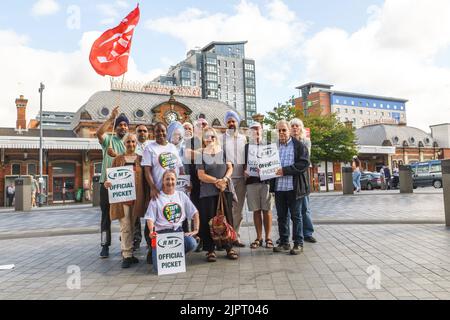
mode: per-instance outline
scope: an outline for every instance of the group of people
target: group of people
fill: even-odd
[[[129,132],[129,121],[116,107],[109,118],[96,132],[103,151],[100,200],[102,214],[101,225],[101,258],[108,258],[111,241],[111,220],[119,220],[123,269],[139,262],[132,252],[139,248],[142,239],[141,230],[141,218],[145,219],[144,237],[148,247],[147,262],[155,264],[156,250],[152,246],[152,239],[159,234],[170,232],[184,232],[185,252],[206,250],[206,260],[214,263],[217,259],[216,251],[225,251],[228,259],[235,260],[239,258],[238,248],[246,247],[240,236],[245,201],[253,216],[256,232],[256,239],[248,245],[253,249],[261,247],[269,248],[276,252],[287,252],[295,256],[302,252],[304,242],[316,242],[309,204],[310,187],[308,174],[310,149],[306,143],[304,125],[299,118],[289,122],[282,120],[277,123],[278,137],[278,148],[281,165],[274,178],[262,181],[258,175],[249,175],[247,165],[250,146],[258,148],[268,143],[264,137],[261,124],[256,122],[251,125],[248,136],[239,132],[240,117],[233,111],[226,112],[224,121],[227,128],[224,134],[220,134],[201,117],[194,124],[173,122],[167,126],[159,121],[154,126],[154,141],[148,140],[149,132],[146,124],[137,125],[135,133]],[[132,166],[135,176],[136,200],[125,203],[110,204],[107,191],[112,185],[106,174],[107,168]],[[210,223],[220,204],[227,221],[233,228],[237,236],[235,242],[215,243],[211,235]],[[279,239],[275,245],[271,238],[272,210],[274,203],[277,212]],[[190,187],[184,191],[177,190],[177,180],[180,175],[190,175]],[[290,245],[290,221],[292,221],[292,236],[293,246]],[[106,132],[111,125],[114,129],[114,134]]]
[[[388,166],[382,165],[379,172],[380,174],[381,188],[384,190],[388,190],[397,188],[399,184],[399,168],[396,166],[393,167],[392,174]],[[353,185],[356,192],[361,192],[361,162],[357,156],[353,156],[352,165],[353,172],[352,176],[353,180]]]

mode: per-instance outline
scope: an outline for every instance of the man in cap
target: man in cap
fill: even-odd
[[[243,210],[246,194],[246,179],[244,174],[245,158],[245,145],[247,144],[247,140],[245,136],[239,133],[240,116],[235,111],[231,110],[225,114],[224,121],[227,127],[226,133],[223,137],[223,146],[226,154],[227,160],[233,163],[233,168],[232,181],[234,185],[238,201],[237,205],[233,205],[233,226],[238,236],[238,240],[233,244],[238,247],[245,247],[245,245],[241,242],[239,233],[243,218]]]
[[[111,244],[111,222],[109,213],[110,209],[108,191],[104,186],[104,182],[106,181],[106,170],[111,167],[114,157],[125,152],[125,147],[122,140],[129,130],[129,119],[123,114],[119,116],[119,107],[116,107],[112,112],[110,118],[101,125],[97,132],[98,140],[102,147],[102,153],[103,157],[102,164],[102,173],[100,179],[100,205],[102,214],[101,221],[101,243],[102,249],[100,255],[101,258],[109,258],[109,247]],[[114,127],[115,134],[107,134],[107,131],[110,126]]]

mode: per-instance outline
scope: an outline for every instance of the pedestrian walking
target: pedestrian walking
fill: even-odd
[[[10,207],[14,206],[13,205],[15,194],[15,187],[14,182],[11,182],[9,186],[8,185],[7,190],[8,206]]]
[[[360,167],[361,165],[360,161],[357,156],[354,156],[352,161],[352,165],[353,173],[352,172],[353,184],[355,189],[358,194],[361,190],[361,181],[360,183],[361,175],[361,171]]]

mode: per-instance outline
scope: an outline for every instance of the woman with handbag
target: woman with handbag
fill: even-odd
[[[233,169],[231,162],[226,162],[225,154],[219,142],[218,136],[216,132],[212,127],[204,131],[203,138],[203,143],[202,164],[197,165],[198,176],[201,183],[200,188],[200,236],[203,242],[203,247],[207,252],[207,262],[216,262],[216,257],[215,248],[216,244],[211,235],[210,221],[219,213],[225,216],[228,227],[233,225],[232,212],[232,201],[233,197],[229,187],[230,179]],[[234,260],[238,259],[238,255],[232,248],[232,238],[219,244],[227,251],[227,258]]]

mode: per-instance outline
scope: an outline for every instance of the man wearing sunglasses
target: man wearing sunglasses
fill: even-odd
[[[148,128],[143,124],[141,124],[136,127],[137,144],[136,149],[136,154],[142,156],[145,148],[149,142],[148,137],[149,133]],[[139,217],[136,221],[134,228],[134,235],[133,248],[136,252],[140,247],[140,244],[142,240],[141,221]],[[151,243],[149,236],[145,234],[146,243],[149,247]]]
[[[290,132],[290,126],[287,121],[282,120],[277,123],[279,142],[279,151],[281,166],[276,172],[277,178],[271,180],[271,186],[270,191],[275,193],[275,203],[277,212],[278,226],[280,241],[279,245],[273,248],[273,252],[288,252],[292,255],[296,255],[303,252],[303,244],[304,240],[303,236],[302,213],[302,199],[309,193],[306,172],[309,166],[308,149],[299,141],[291,137]],[[293,226],[293,239],[294,245],[292,250],[289,243],[289,211]]]

